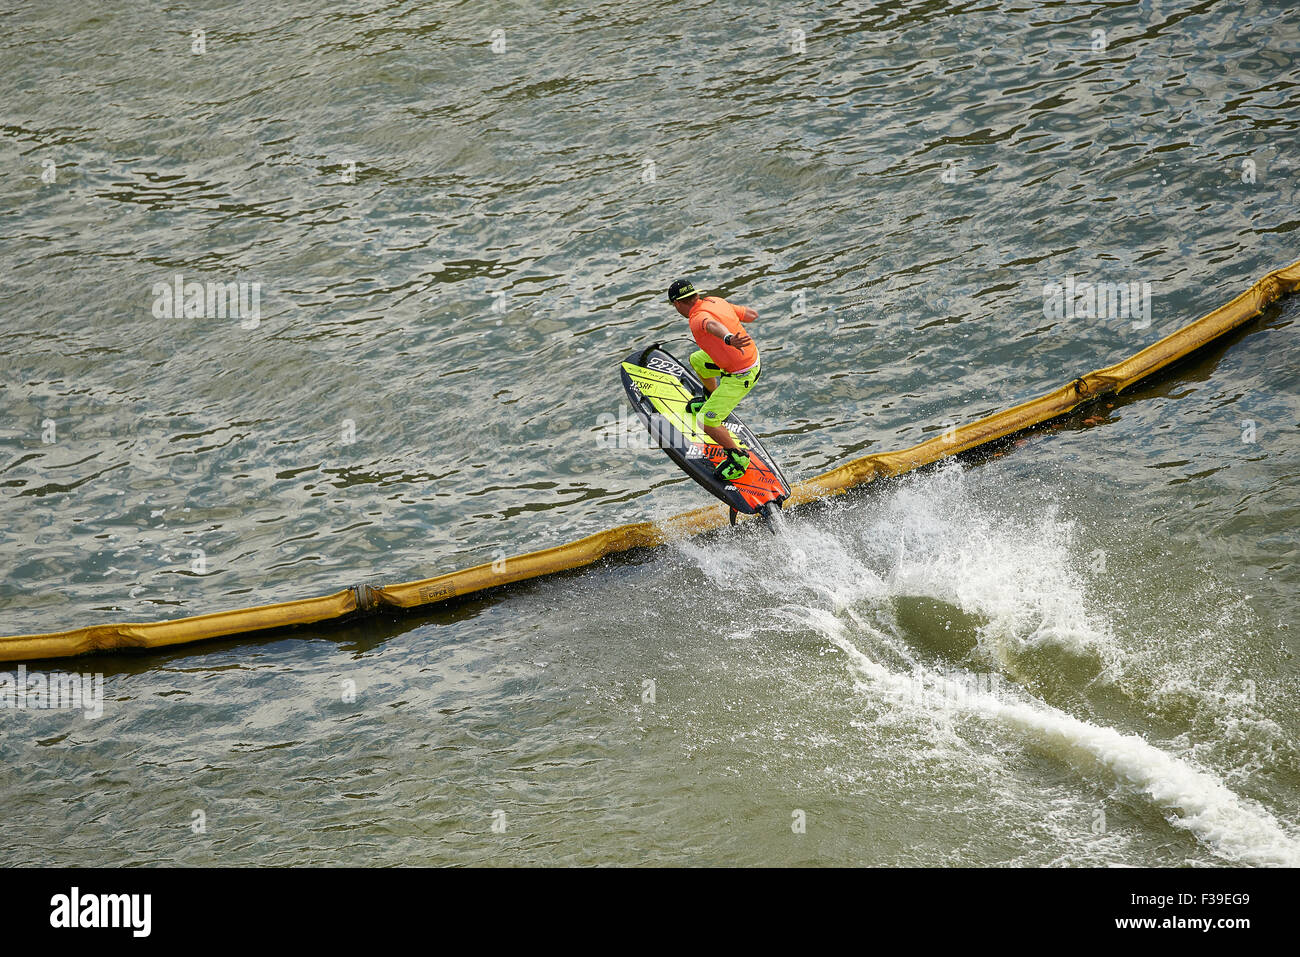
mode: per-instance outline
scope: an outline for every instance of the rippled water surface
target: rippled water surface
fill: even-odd
[[[629,447],[616,361],[635,345],[687,335],[663,290],[678,275],[757,310],[764,379],[739,410],[798,481],[858,455],[904,447],[1129,355],[1296,258],[1300,18],[1286,3],[714,3],[221,3],[202,11],[156,4],[17,4],[0,13],[0,409],[0,634],[162,619],[332,592],[353,583],[414,580],[705,504],[704,493],[655,451]],[[1297,667],[1300,378],[1293,302],[1283,303],[1165,379],[1016,444],[985,463],[937,470],[794,515],[779,539],[754,529],[682,543],[403,620],[31,667],[104,674],[103,717],[15,708],[2,713],[6,864],[564,863],[998,865],[1300,864],[1300,711]],[[1067,280],[1150,284],[1150,319],[1048,316],[1042,289]],[[179,281],[249,284],[244,315],[170,314],[160,298]]]

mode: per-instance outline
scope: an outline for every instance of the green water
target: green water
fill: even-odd
[[[169,618],[438,574],[705,504],[704,493],[658,453],[608,438],[624,407],[616,363],[634,344],[688,334],[662,294],[679,274],[756,311],[764,379],[739,410],[796,482],[861,454],[904,447],[1126,356],[1236,295],[1252,279],[1300,257],[1295,172],[1300,26],[1284,3],[817,4],[223,3],[204,11],[30,3],[1,12],[0,189],[0,634]],[[970,467],[951,467],[791,516],[781,539],[752,531],[682,543],[417,617],[147,654],[34,664],[31,670],[104,675],[103,717],[18,708],[1,712],[5,864],[492,864],[1255,865],[1300,862],[1300,714],[1297,666],[1300,385],[1291,301],[1164,380]],[[1045,316],[1043,286],[1067,280],[1150,283],[1150,320]],[[196,283],[260,283],[257,316],[166,315],[156,300],[177,275]]]

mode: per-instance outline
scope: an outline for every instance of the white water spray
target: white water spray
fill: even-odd
[[[1071,564],[1071,527],[1050,514],[1036,518],[1012,509],[1012,518],[971,502],[958,469],[914,479],[880,500],[843,509],[829,521],[791,521],[776,540],[760,539],[741,550],[718,550],[692,542],[680,546],[714,579],[759,590],[752,603],[777,619],[820,634],[845,655],[859,692],[886,709],[904,709],[946,724],[952,716],[998,729],[1020,745],[1068,765],[1085,778],[1100,777],[1152,804],[1172,826],[1188,832],[1216,856],[1231,863],[1300,866],[1300,841],[1265,807],[1232,791],[1219,773],[1146,741],[1143,729],[1123,731],[1077,717],[1024,691],[1016,671],[1016,656],[1025,652],[1093,660],[1104,675],[1125,663],[1125,651],[1107,620],[1089,608],[1087,584]],[[936,663],[889,620],[893,602],[918,596],[943,602],[980,622],[972,661]],[[992,668],[995,681],[965,681],[979,676],[965,669],[975,663]],[[883,618],[884,629],[871,624],[870,617]]]

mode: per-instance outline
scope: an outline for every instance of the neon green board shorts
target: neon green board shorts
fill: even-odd
[[[690,364],[701,380],[720,376],[719,385],[709,396],[698,414],[697,423],[713,427],[721,426],[726,418],[753,387],[761,374],[761,362],[756,362],[751,369],[742,374],[726,374],[702,348],[690,356]]]

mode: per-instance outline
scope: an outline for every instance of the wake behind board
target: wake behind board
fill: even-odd
[[[729,506],[733,523],[737,513],[768,515],[773,503],[778,507],[792,493],[783,473],[755,435],[732,413],[723,424],[750,456],[750,463],[744,475],[732,481],[715,478],[713,469],[724,459],[724,450],[697,425],[695,418],[685,412],[686,402],[695,395],[704,393],[703,385],[688,364],[682,363],[657,344],[637,350],[624,359],[621,366],[621,378],[629,399],[638,416],[650,432],[652,444],[662,448],[677,465],[698,483]]]

